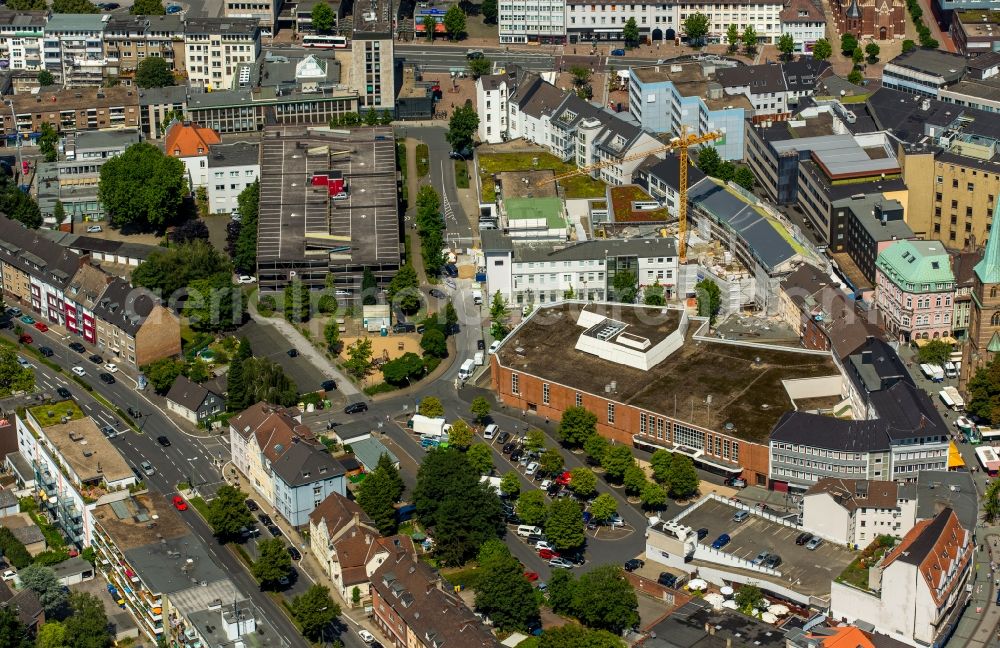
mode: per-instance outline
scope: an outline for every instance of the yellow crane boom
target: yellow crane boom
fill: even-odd
[[[670,143],[616,160],[608,160],[578,168],[572,171],[556,175],[540,184],[558,181],[581,174],[589,174],[594,171],[612,165],[644,158],[651,155],[663,152],[676,150],[679,154],[679,218],[678,249],[680,261],[684,262],[686,258],[687,210],[688,172],[689,159],[688,148],[723,138],[723,133],[716,131],[712,131],[699,135],[687,132],[686,127],[682,127],[681,134],[671,139]]]

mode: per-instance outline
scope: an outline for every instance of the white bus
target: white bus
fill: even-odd
[[[332,35],[306,35],[303,40],[303,47],[310,47],[330,49],[334,48],[339,49],[347,48],[349,44],[348,38],[344,36]]]

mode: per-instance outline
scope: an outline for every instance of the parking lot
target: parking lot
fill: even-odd
[[[751,561],[762,551],[779,555],[782,561],[776,570],[781,574],[781,578],[760,574],[761,581],[776,580],[793,583],[796,590],[812,596],[829,595],[831,581],[840,575],[855,555],[839,545],[825,542],[812,551],[795,544],[796,537],[803,531],[797,528],[785,526],[752,514],[740,524],[731,521],[738,508],[710,499],[689,512],[681,521],[695,530],[702,528],[708,529],[708,534],[701,540],[702,544],[710,546],[719,535],[725,533],[731,536],[731,542],[722,548],[723,552]],[[695,566],[701,561],[694,560]]]

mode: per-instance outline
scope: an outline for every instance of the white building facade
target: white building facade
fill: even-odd
[[[212,90],[227,90],[232,88],[242,63],[253,64],[261,54],[260,31],[258,21],[247,18],[204,18],[188,21],[185,26],[184,40],[185,62],[188,74],[188,85],[193,88]]]
[[[207,162],[207,178],[206,182],[210,213],[236,213],[238,206],[238,197],[245,188],[257,181],[260,173],[259,154],[259,145],[249,143],[236,143],[234,144],[212,146]]]
[[[863,548],[872,542],[878,535],[904,536],[914,526],[916,519],[916,504],[915,491],[912,486],[901,485],[891,481],[878,481],[843,479],[823,479],[805,493],[802,500],[803,527],[812,533],[832,542]]]
[[[499,0],[497,7],[500,44],[529,43],[556,44],[564,43],[566,38],[565,19],[565,0]]]

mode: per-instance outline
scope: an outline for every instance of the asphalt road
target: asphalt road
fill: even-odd
[[[501,66],[517,65],[527,70],[538,72],[557,70],[566,70],[575,65],[582,65],[596,71],[604,71],[610,69],[626,69],[633,66],[648,65],[656,61],[647,58],[625,57],[589,56],[589,45],[580,45],[575,48],[567,46],[562,55],[541,51],[536,52],[520,50],[509,51],[505,48],[497,47],[481,48],[486,58]],[[396,58],[402,58],[408,63],[419,65],[424,72],[465,72],[468,63],[467,53],[470,48],[424,43],[397,44],[394,49]]]
[[[254,357],[267,359],[280,365],[288,376],[294,381],[300,392],[306,393],[318,390],[327,377],[305,357],[301,355],[294,357],[289,356],[288,352],[293,346],[275,327],[262,325],[254,321],[250,320],[235,332],[235,336],[247,338],[254,353]]]
[[[414,138],[427,144],[429,152],[429,175],[431,183],[441,196],[446,225],[445,240],[464,239],[464,245],[471,245],[473,234],[470,216],[478,221],[478,214],[468,215],[457,194],[454,164],[449,157],[452,148],[445,138],[446,130],[443,126],[414,127],[403,124],[396,129],[402,136]]]

